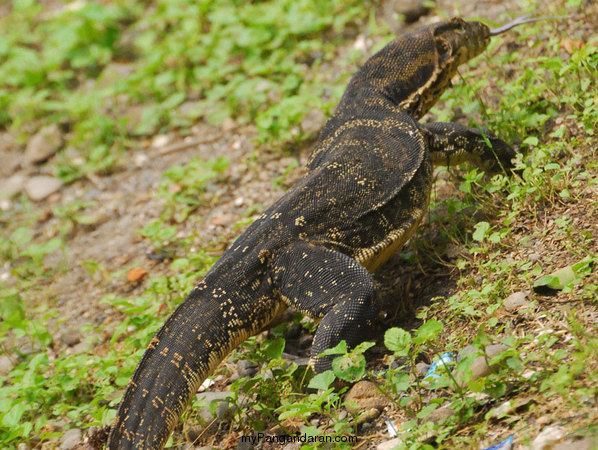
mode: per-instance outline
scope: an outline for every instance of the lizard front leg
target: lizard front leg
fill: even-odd
[[[431,154],[435,164],[444,165],[452,165],[467,161],[479,166],[490,172],[499,171],[501,167],[505,169],[513,167],[511,160],[516,154],[512,147],[489,131],[482,131],[455,123],[433,122],[421,125],[421,130],[425,137]]]
[[[271,262],[271,274],[273,286],[287,304],[315,319],[322,318],[315,335],[312,349],[311,364],[316,372],[322,372],[331,368],[333,356],[316,358],[322,352],[337,345],[340,341],[345,340],[350,350],[368,337],[372,322],[376,315],[376,309],[374,303],[374,282],[370,273],[360,264],[348,256],[339,252],[316,246],[300,241],[277,251]]]

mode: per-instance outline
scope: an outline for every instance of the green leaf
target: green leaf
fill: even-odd
[[[575,264],[558,270],[548,275],[543,276],[534,282],[533,289],[537,292],[543,294],[547,294],[553,291],[562,290],[569,285],[576,284],[584,277],[590,274],[592,270],[594,261],[593,259],[586,259]]]
[[[329,388],[329,386],[333,383],[336,378],[334,373],[331,369],[321,373],[314,376],[310,381],[308,385],[308,388],[325,390]]]
[[[368,350],[370,348],[374,346],[375,346],[375,342],[371,342],[365,341],[356,346],[352,351],[351,349],[351,353],[357,354],[361,354]]]
[[[409,388],[410,384],[410,377],[408,373],[398,372],[400,373],[395,373],[392,378],[392,382],[395,389],[397,392],[405,391]]]
[[[14,405],[2,418],[2,425],[8,428],[13,428],[17,427],[20,423],[21,418],[26,410],[26,404],[23,402]]]
[[[437,320],[433,319],[427,321],[423,324],[420,327],[416,332],[416,336],[413,340],[413,342],[419,344],[430,341],[434,340],[443,329],[443,324]]]
[[[387,330],[384,337],[384,342],[386,347],[398,356],[406,356],[410,349],[412,340],[410,334],[406,331],[400,328],[392,328]]]
[[[475,241],[482,242],[484,239],[488,230],[490,229],[490,226],[488,222],[483,221],[478,223],[474,226],[475,230],[472,236]]]
[[[533,136],[528,136],[528,137],[524,139],[522,143],[527,145],[530,146],[537,146],[539,142],[537,137]]]
[[[348,351],[347,347],[346,342],[347,341],[343,340],[338,344],[332,348],[327,349],[318,355],[319,357],[323,356],[332,355],[339,355],[346,354]]]
[[[366,362],[365,357],[361,354],[356,354],[352,353],[335,358],[332,363],[332,367],[335,375],[341,379],[350,382],[354,382],[362,378],[365,372]]]
[[[278,338],[274,340],[270,340],[265,342],[263,348],[264,354],[270,359],[281,359],[282,355],[285,345],[285,340],[282,338]]]

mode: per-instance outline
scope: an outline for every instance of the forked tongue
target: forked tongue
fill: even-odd
[[[540,20],[557,19],[571,17],[569,16],[555,16],[537,17],[533,17],[529,14],[515,19],[512,21],[502,26],[497,28],[491,29],[489,35],[491,36],[495,36],[505,32],[519,25]]]

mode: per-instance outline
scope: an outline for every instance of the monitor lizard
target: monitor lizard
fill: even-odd
[[[457,164],[465,160],[490,171],[508,168],[515,153],[511,146],[491,133],[453,123],[418,123],[450,84],[459,66],[484,51],[492,36],[524,21],[517,21],[493,31],[483,23],[455,18],[403,33],[366,61],[351,79],[335,111],[325,125],[308,162],[305,175],[250,226],[219,259],[152,339],[126,390],[108,439],[108,449],[162,448],[199,385],[237,345],[266,327],[287,306],[321,321],[314,336],[311,362],[316,373],[330,368],[332,356],[317,357],[323,351],[345,340],[350,349],[364,340],[375,316],[373,272],[408,241],[425,215],[432,186],[434,164]]]

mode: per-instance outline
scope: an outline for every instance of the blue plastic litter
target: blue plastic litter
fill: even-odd
[[[514,435],[510,435],[506,440],[498,444],[482,449],[480,450],[501,450],[499,449],[506,450],[510,450],[512,447],[513,443]]]
[[[455,358],[452,352],[446,352],[442,354],[439,360],[431,364],[424,378],[424,379],[431,378],[439,377],[440,375],[436,372],[440,364],[445,366],[451,363],[455,362]]]

